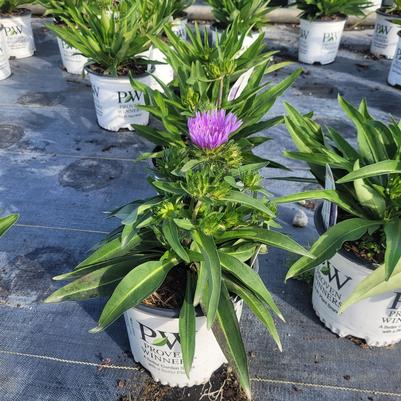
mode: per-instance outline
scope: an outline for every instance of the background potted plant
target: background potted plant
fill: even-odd
[[[22,58],[33,56],[35,49],[34,39],[31,22],[31,11],[21,6],[27,4],[27,0],[0,0],[0,26],[3,25],[5,31],[9,57]]]
[[[382,7],[376,11],[376,22],[370,50],[372,54],[379,56],[383,56],[389,59],[393,59],[398,43],[398,33],[400,29],[398,25],[393,22],[401,17],[401,0],[394,0],[392,7]]]
[[[132,90],[129,77],[145,83],[151,83],[151,77],[148,71],[148,65],[152,63],[149,56],[150,41],[147,34],[156,34],[162,29],[170,14],[170,5],[169,0],[162,0],[156,7],[153,0],[128,0],[121,2],[112,2],[112,5],[99,9],[83,2],[81,9],[71,13],[68,18],[61,18],[65,26],[54,25],[52,29],[61,38],[90,60],[86,68],[92,85],[98,123],[101,127],[113,131],[117,131],[123,128],[131,128],[131,123],[148,124],[149,114],[145,111],[138,108],[138,104],[143,104],[143,94]],[[144,20],[144,12],[148,7],[153,10],[152,14],[148,14],[148,19]]]
[[[195,0],[174,0],[172,7],[172,18],[171,27],[173,32],[178,36],[186,40],[186,29],[188,22],[188,18],[187,14],[185,10],[193,4]]]
[[[260,33],[263,32],[265,27],[268,23],[268,19],[267,14],[273,9],[269,7],[270,0],[205,0],[211,6],[215,21],[211,26],[214,43],[216,42],[216,38],[221,36],[222,33],[237,19],[241,28],[240,34],[246,32],[246,40],[244,41],[243,48],[245,49],[256,40]]]
[[[239,330],[238,319],[241,313],[241,298],[262,322],[280,347],[280,340],[271,314],[282,317],[274,301],[254,269],[257,256],[267,246],[274,246],[303,255],[308,255],[302,247],[288,237],[271,229],[278,225],[274,222],[275,208],[267,199],[258,170],[263,164],[248,163],[248,153],[259,140],[237,141],[235,133],[240,133],[243,122],[223,109],[210,109],[188,119],[185,146],[165,148],[156,168],[156,177],[149,177],[149,181],[158,194],[146,200],[129,203],[111,214],[121,220],[121,225],[109,235],[97,250],[71,272],[55,278],[75,280],[48,297],[47,302],[58,302],[71,299],[80,300],[100,296],[109,296],[94,332],[104,329],[124,313],[134,358],[150,371],[155,380],[174,386],[188,386],[207,382],[213,372],[227,359],[235,371],[246,394],[250,399],[250,385],[246,354]],[[242,130],[243,135],[248,132],[245,126]]]
[[[48,24],[47,27],[52,30],[53,25],[66,26],[62,19],[69,19],[69,16],[73,14],[78,10],[82,10],[82,6],[83,0],[39,0],[38,3],[45,7],[46,11],[45,15],[52,15],[54,18],[54,24]],[[58,36],[57,35],[57,40],[64,69],[71,74],[82,74],[85,66],[88,61],[88,58],[84,56],[76,49]],[[91,7],[95,7],[97,3],[93,1],[90,1]]]
[[[398,43],[392,62],[388,77],[388,83],[392,86],[396,86],[401,87],[401,38],[400,31],[398,31]],[[401,25],[401,19],[396,19],[398,20],[393,20],[392,23],[397,25]]]
[[[317,210],[315,221],[321,235],[310,250],[315,259],[301,258],[293,264],[286,278],[292,277],[315,268],[315,275],[312,300],[315,311],[325,325],[340,336],[350,335],[364,339],[371,346],[382,346],[398,343],[401,339],[400,307],[401,231],[401,155],[400,151],[401,137],[400,125],[394,121],[387,125],[370,116],[365,100],[357,109],[340,97],[339,101],[345,113],[355,125],[358,147],[354,146],[331,127],[325,131],[309,117],[303,116],[291,106],[287,106],[288,116],[286,120],[287,127],[299,152],[286,152],[289,157],[307,162],[312,173],[320,184],[327,189],[304,192],[276,199],[276,203],[313,199],[323,199],[327,202]],[[327,173],[328,165],[331,169],[333,178]]]
[[[299,50],[298,57],[299,61],[308,64],[320,63],[322,65],[334,62],[337,55],[346,21],[347,17],[351,15],[360,16],[364,15],[364,11],[371,5],[370,1],[364,0],[297,0],[296,5],[302,12],[300,16],[300,31]]]
[[[0,24],[0,80],[6,79],[7,78],[11,75],[11,71],[7,46],[5,31],[4,27]]]

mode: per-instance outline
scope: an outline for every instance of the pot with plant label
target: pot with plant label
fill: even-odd
[[[340,1],[316,0],[311,1],[307,0],[297,0],[297,7],[302,11],[300,21],[300,34],[298,58],[300,62],[308,64],[319,63],[323,65],[331,63],[336,59],[346,21],[347,15],[363,15],[363,11],[371,4],[367,1],[363,0],[352,0],[348,2]]]
[[[187,30],[186,32],[188,21],[188,16],[185,10],[193,4],[195,0],[177,0],[173,2],[171,13],[171,18],[172,20],[171,25],[171,29],[176,35],[185,40],[186,40],[187,36]]]
[[[57,40],[64,69],[70,74],[74,74],[81,75],[84,71],[85,64],[88,62],[88,58],[81,55],[78,50],[73,47],[58,37]]]
[[[371,346],[387,346],[401,341],[401,291],[399,280],[401,269],[401,255],[399,247],[401,240],[401,181],[398,143],[401,136],[401,125],[394,121],[387,125],[371,116],[364,100],[357,109],[340,97],[339,101],[344,111],[354,124],[359,147],[355,147],[334,129],[323,130],[316,122],[288,106],[287,127],[299,152],[291,152],[291,158],[307,161],[311,172],[322,187],[327,189],[304,192],[279,198],[275,202],[280,203],[312,199],[325,199],[323,208],[317,210],[315,221],[320,237],[309,250],[315,259],[301,258],[290,267],[287,279],[315,268],[315,276],[312,302],[317,315],[330,330],[342,337],[350,335],[363,339]],[[327,172],[328,168],[332,171],[330,180]],[[373,144],[366,148],[365,143]],[[326,175],[326,182],[321,181]]]
[[[0,25],[0,80],[2,80],[7,78],[11,75],[11,71],[7,49],[6,37],[5,36],[4,27]]]
[[[376,11],[377,16],[370,50],[371,53],[377,56],[383,56],[389,59],[393,58],[397,48],[399,38],[398,33],[400,29],[400,26],[393,22],[401,17],[401,0],[398,0],[399,4],[395,4],[394,7],[386,9],[382,8]]]
[[[393,86],[400,87],[401,87],[401,32],[397,32],[399,37],[398,43],[389,73],[388,78],[388,83]],[[396,24],[401,24],[401,20],[398,20],[394,22],[398,23]]]
[[[34,39],[31,22],[31,10],[20,8],[21,5],[26,4],[26,1],[22,0],[13,0],[4,2],[0,6],[0,26],[3,25],[6,39],[9,57],[22,58],[30,57],[34,54],[35,48]]]
[[[121,129],[131,129],[132,124],[147,124],[149,120],[149,113],[138,106],[144,105],[144,96],[142,92],[131,87],[130,79],[138,82],[143,85],[151,84],[151,77],[148,71],[150,42],[149,35],[158,35],[169,17],[169,2],[164,0],[160,3],[152,2],[146,2],[146,7],[136,0],[128,0],[123,2],[115,2],[107,8],[98,8],[95,3],[88,4],[84,1],[80,6],[80,13],[68,9],[64,11],[63,25],[54,24],[49,27],[63,40],[88,59],[89,63],[85,69],[89,76],[92,87],[97,119],[100,126],[111,131],[117,131]],[[151,19],[144,16],[144,9],[151,15]]]

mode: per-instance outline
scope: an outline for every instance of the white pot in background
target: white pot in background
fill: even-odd
[[[165,84],[170,83],[174,78],[174,71],[172,67],[168,64],[166,62],[166,58],[164,54],[158,49],[153,46],[150,51],[150,55],[149,56],[150,60],[166,63],[164,64],[158,64],[154,65],[154,70],[153,75],[155,76]],[[151,88],[157,90],[162,91],[162,88],[156,80],[152,79]]]
[[[24,14],[4,17],[0,17],[0,25],[3,25],[5,29],[9,57],[22,58],[29,57],[34,54],[35,48],[34,40],[31,22],[31,12],[27,9]]]
[[[323,265],[315,269],[312,300],[314,310],[326,327],[341,337],[345,337],[349,335],[366,340],[368,346],[388,346],[401,341],[401,290],[382,295],[369,298],[353,305],[341,315],[337,313],[343,301],[349,297],[358,284],[372,272],[373,266],[347,253],[340,252]],[[323,227],[320,209],[316,213],[315,223],[319,232],[323,233]]]
[[[382,6],[382,0],[371,0],[372,6],[366,9],[365,12],[366,13],[370,13],[375,11],[381,8]]]
[[[388,78],[388,83],[393,86],[400,86],[401,88],[401,36],[399,32],[399,40],[394,57],[392,61],[392,63]]]
[[[206,383],[214,372],[227,361],[212,331],[207,329],[206,317],[202,316],[196,316],[196,342],[194,359],[189,379],[186,375],[183,367],[181,347],[179,340],[179,321],[178,317],[179,311],[156,308],[141,305],[124,313],[131,348],[135,361],[139,363],[150,372],[154,380],[164,385],[183,387],[197,385]],[[240,318],[242,311],[242,301],[238,301],[235,305],[238,318]],[[164,345],[154,345],[156,340],[168,339]]]
[[[79,53],[77,49],[74,48],[58,37],[57,40],[60,52],[63,65],[67,72],[73,74],[82,74],[85,65],[88,61],[88,59]]]
[[[377,56],[384,56],[389,59],[393,58],[397,47],[398,41],[398,32],[401,28],[400,26],[391,22],[393,20],[398,18],[395,16],[388,15],[380,10],[376,10],[376,22],[370,50],[371,53]]]
[[[147,125],[149,121],[149,113],[136,106],[145,104],[143,93],[133,89],[131,85],[129,77],[113,77],[96,74],[87,67],[86,70],[89,76],[92,88],[98,123],[101,127],[111,131],[117,131],[124,128],[132,129],[130,125],[134,124]],[[151,76],[146,73],[134,78],[149,86],[151,83]]]
[[[5,34],[4,29],[4,27],[0,25],[0,80],[4,80],[5,79],[11,75],[11,71],[9,61],[8,51],[7,47]]]
[[[188,23],[188,19],[186,17],[184,18],[176,18],[172,21],[172,25],[171,28],[174,33],[181,38],[185,40],[187,39],[187,36],[186,27]]]
[[[333,21],[311,21],[300,18],[300,34],[298,58],[300,62],[310,64],[319,63],[323,65],[334,62],[336,58],[340,44],[346,20],[345,19]]]

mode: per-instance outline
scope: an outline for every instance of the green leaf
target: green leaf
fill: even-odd
[[[375,221],[357,218],[352,218],[338,223],[330,228],[315,242],[310,251],[310,254],[316,258],[312,260],[304,257],[295,262],[291,267],[286,277],[286,280],[314,268],[325,261],[333,257],[337,251],[341,249],[342,245],[347,241],[355,241],[359,239],[368,231],[379,227],[383,223],[380,221]]]
[[[15,224],[18,220],[19,219],[19,215],[17,214],[12,214],[5,217],[0,218],[0,237],[6,233],[11,226]]]
[[[218,241],[223,241],[233,239],[245,239],[272,246],[292,252],[301,255],[303,255],[309,258],[313,258],[308,252],[308,251],[296,242],[287,236],[281,233],[268,230],[256,227],[248,227],[231,231],[227,231],[218,237]]]
[[[194,229],[195,227],[189,219],[187,218],[181,219],[175,218],[173,219],[175,223],[179,228],[189,231]]]
[[[198,276],[194,298],[193,304],[195,307],[199,305],[202,299],[207,296],[206,292],[207,288],[208,273],[204,262],[200,262],[198,270]]]
[[[168,339],[163,337],[155,339],[152,343],[152,345],[161,347],[162,346],[166,345],[168,341]]]
[[[207,273],[209,293],[208,307],[207,312],[207,324],[208,328],[211,328],[216,316],[221,292],[221,270],[220,261],[215,243],[213,237],[205,235],[205,234],[199,231],[194,231],[192,234],[195,241],[199,247],[203,256],[205,269]]]
[[[266,328],[278,346],[280,351],[282,351],[282,344],[273,319],[268,309],[258,297],[254,295],[252,291],[248,288],[243,286],[228,278],[225,278],[224,281],[229,291],[238,295],[242,299],[243,299],[255,315],[259,318]]]
[[[251,399],[250,379],[247,362],[247,356],[241,335],[238,321],[232,301],[230,297],[227,289],[223,281],[220,300],[216,317],[216,321],[212,328],[216,338],[229,364],[234,370],[237,376],[241,386],[249,399]]]
[[[234,276],[244,285],[250,290],[256,294],[260,299],[268,305],[281,320],[285,321],[284,318],[273,299],[273,298],[265,286],[263,282],[258,273],[255,272],[251,267],[240,261],[234,257],[224,253],[219,252],[219,256],[223,267],[225,271],[230,273]]]
[[[188,378],[191,370],[194,357],[195,349],[196,325],[196,315],[193,303],[193,289],[191,273],[188,270],[187,274],[186,289],[185,296],[179,317],[179,331],[184,369],[186,374]]]
[[[346,175],[337,181],[338,184],[341,184],[359,179],[364,179],[366,178],[389,174],[397,174],[401,173],[401,161],[397,160],[386,160],[380,162],[368,165],[361,168]]]
[[[401,220],[399,217],[395,217],[384,225],[384,230],[386,238],[385,264],[386,281],[388,280],[392,274],[397,265],[401,262]]]
[[[353,201],[345,195],[334,190],[315,190],[311,191],[307,191],[280,197],[273,199],[273,203],[279,204],[297,202],[304,200],[318,199],[322,199],[336,204],[344,210],[349,213],[357,216],[362,218],[365,217],[364,213],[362,209],[358,209]]]
[[[117,286],[104,308],[100,317],[99,322],[97,327],[91,330],[91,332],[98,332],[103,330],[112,323],[128,309],[137,305],[158,289],[165,279],[168,273],[174,266],[178,264],[178,260],[171,255],[169,258],[158,261],[150,261],[138,266],[125,276],[123,280]]]
[[[187,252],[181,244],[177,227],[174,222],[170,219],[166,219],[163,223],[162,228],[163,234],[168,243],[171,247],[174,252],[183,260],[188,263],[190,263],[190,259]]]
[[[236,191],[232,191],[227,195],[220,199],[227,202],[238,203],[245,206],[261,211],[269,216],[274,217],[274,214],[270,208],[266,206],[266,204],[262,201],[254,198],[242,192]]]

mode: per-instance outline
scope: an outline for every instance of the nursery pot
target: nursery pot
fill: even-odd
[[[166,85],[173,81],[174,77],[174,71],[172,67],[167,63],[165,55],[157,48],[153,47],[150,50],[149,57],[151,60],[163,63],[165,64],[158,64],[154,65],[153,75],[163,82]],[[156,80],[152,79],[151,88],[157,90],[162,91],[162,88]]]
[[[300,62],[310,64],[319,63],[323,65],[334,62],[336,58],[340,44],[343,31],[345,26],[346,18],[332,21],[311,21],[301,18],[300,21],[300,34],[298,58]]]
[[[365,299],[349,307],[343,314],[339,315],[338,311],[343,301],[349,297],[358,284],[374,270],[375,266],[345,251],[340,251],[331,259],[315,269],[312,300],[313,307],[317,315],[327,328],[341,337],[345,337],[349,335],[365,340],[369,346],[386,346],[398,343],[401,339],[401,290]],[[325,231],[321,212],[323,207],[319,207],[315,214],[315,225],[320,235]]]
[[[181,18],[177,18],[173,19],[171,28],[174,33],[179,37],[185,40],[187,39],[187,36],[186,27],[188,23],[188,18],[186,17],[179,17]]]
[[[71,46],[63,40],[59,38],[57,38],[58,45],[60,50],[61,57],[63,65],[67,72],[71,74],[78,74],[78,75],[82,74],[86,63],[89,62],[87,58],[80,54],[78,50]]]
[[[399,38],[398,45],[393,59],[388,78],[388,83],[393,86],[397,86],[401,87],[401,32],[398,33]]]
[[[182,354],[179,336],[179,309],[162,309],[142,304],[134,308],[129,309],[124,315],[131,348],[135,361],[139,363],[150,372],[154,380],[164,385],[183,387],[203,384],[207,383],[214,372],[227,361],[212,331],[207,329],[206,317],[201,312],[197,310],[196,323],[196,342],[194,359],[189,379],[185,373],[182,360]],[[239,320],[241,316],[243,303],[241,299],[237,298],[232,300]],[[154,345],[155,341],[164,339],[168,341],[163,345]],[[254,268],[258,272],[258,264],[257,259]]]
[[[376,22],[370,50],[371,53],[377,56],[384,56],[389,59],[393,58],[397,47],[398,41],[398,31],[400,30],[400,26],[391,22],[391,21],[401,17],[387,14],[380,9],[376,11]]]
[[[23,14],[19,15],[1,16],[0,19],[0,25],[4,25],[9,57],[23,58],[32,56],[35,50],[34,40],[31,22],[31,12],[28,10],[24,10]]]
[[[11,75],[11,71],[10,67],[5,34],[4,27],[0,25],[0,80],[1,80],[5,79]]]
[[[132,129],[131,124],[147,125],[149,121],[149,113],[137,107],[144,104],[144,94],[132,88],[129,77],[114,77],[102,75],[94,72],[88,67],[84,69],[88,74],[91,82],[97,118],[99,125],[106,130],[115,131],[125,128]],[[133,78],[149,86],[151,83],[151,77],[148,73],[144,73]]]

